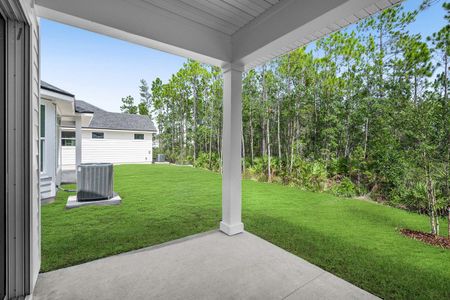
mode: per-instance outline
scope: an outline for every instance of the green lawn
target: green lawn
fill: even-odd
[[[428,231],[428,217],[418,215],[367,201],[339,198],[323,193],[313,193],[279,185],[247,181],[243,183],[243,221],[247,230],[383,298],[422,299],[450,299],[450,251],[423,244],[400,235],[397,230],[403,227]],[[115,165],[115,189],[123,198],[122,206],[86,207],[69,210],[63,209],[68,193],[60,192],[55,202],[42,207],[42,272],[48,271],[135,249],[157,244],[189,235],[218,228],[221,208],[221,175],[212,172],[186,167],[139,165]],[[446,223],[442,219],[441,228],[446,229]]]

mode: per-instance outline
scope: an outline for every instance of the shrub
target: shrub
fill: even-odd
[[[332,185],[331,190],[332,193],[338,196],[347,197],[353,197],[357,195],[358,193],[358,188],[349,178],[345,177],[343,179],[336,183]]]
[[[209,153],[205,152],[201,152],[198,156],[195,163],[195,167],[206,169],[213,171],[220,171],[220,158],[218,154],[216,153],[211,153],[211,158]]]

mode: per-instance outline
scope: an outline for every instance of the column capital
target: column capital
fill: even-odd
[[[232,70],[237,71],[243,73],[245,69],[244,65],[236,63],[227,63],[221,67],[223,73],[226,73]]]

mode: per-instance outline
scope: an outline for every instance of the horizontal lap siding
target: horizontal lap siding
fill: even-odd
[[[39,168],[39,116],[40,90],[39,86],[40,78],[40,72],[39,68],[40,64],[39,53],[40,53],[39,32],[39,24],[35,16],[33,14],[30,19],[32,20],[31,29],[31,84],[32,88],[31,93],[31,99],[32,103],[31,108],[31,140],[32,138],[31,157],[32,186],[31,191],[32,191],[31,220],[31,265],[31,290],[33,290],[40,267],[41,259],[40,220],[40,213]]]
[[[61,149],[62,170],[68,169],[67,167],[71,167],[69,169],[72,169],[75,165],[76,158],[75,155],[76,151],[76,147],[74,146],[62,146]]]
[[[91,139],[92,131],[83,130],[82,161],[85,163],[99,162],[122,163],[131,163],[152,162],[152,134],[144,134],[144,140],[134,140],[134,132],[109,131],[95,130],[99,132],[104,132],[104,139]]]

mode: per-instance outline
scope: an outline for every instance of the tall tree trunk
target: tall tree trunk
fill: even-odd
[[[345,158],[347,158],[349,157],[350,149],[350,128],[349,130],[350,124],[350,114],[351,113],[347,112],[346,123],[345,144],[344,154]]]
[[[279,164],[281,165],[282,156],[281,149],[281,144],[280,127],[280,105],[278,101],[277,114],[277,130],[278,148],[278,154]]]
[[[254,163],[254,137],[253,120],[253,115],[252,106],[251,102],[249,106],[250,108],[250,144],[251,160],[251,164],[253,167]]]
[[[383,78],[384,60],[383,62],[384,56],[384,51],[383,46],[384,48],[383,37],[383,23],[380,23],[379,32],[379,60],[380,58],[379,65],[379,87],[378,85],[379,91],[378,89],[379,94],[379,98],[382,98],[383,96]]]
[[[267,132],[266,130],[267,138],[267,144],[268,162],[268,182],[271,182],[272,180],[271,162],[271,153],[270,136],[270,118],[268,118],[267,121]]]
[[[448,86],[448,58],[447,53],[444,53],[444,115],[443,119],[445,123],[444,124],[444,150],[446,153],[446,157],[444,169],[445,175],[444,181],[445,179],[444,195],[448,200],[447,211],[448,209],[448,236],[450,239],[450,189],[449,184],[450,178],[449,180],[450,156],[450,140],[449,119],[449,115]]]
[[[435,235],[439,235],[439,220],[437,215],[436,206],[436,200],[434,190],[434,186],[433,181],[431,176],[430,163],[427,157],[427,155],[424,150],[423,154],[425,163],[426,176],[427,188],[427,195],[429,207],[429,212],[431,229],[431,233]]]
[[[314,133],[313,138],[313,145],[314,157],[318,157],[316,156],[317,152],[318,134],[319,120],[318,122],[317,102],[316,95],[314,95],[314,125],[313,129]]]
[[[194,165],[196,164],[197,150],[197,102],[198,92],[196,87],[194,87],[194,100],[193,111],[194,117],[193,115],[194,120],[194,124],[193,141],[193,161]]]
[[[222,144],[222,136],[220,128],[218,128],[218,137],[217,141],[219,157],[220,165],[220,173],[223,174],[223,159]]]
[[[295,139],[296,125],[297,124],[295,120],[294,119],[292,131],[291,147],[290,162],[289,171],[290,175],[292,173],[294,158]]]
[[[264,116],[262,116],[261,134],[261,142],[262,142],[261,147],[262,157],[266,156],[266,123],[264,119]]]
[[[241,173],[244,174],[245,174],[245,163],[246,165],[245,158],[246,158],[245,151],[245,143],[243,131],[242,129],[241,142]]]
[[[369,119],[367,116],[365,124],[365,129],[364,146],[364,159],[367,160],[367,156],[368,142],[369,123]]]
[[[175,129],[176,131],[176,124],[175,119],[172,115],[172,130],[171,147],[172,156],[174,155],[176,139],[176,134]]]
[[[209,137],[209,169],[212,170],[212,142],[213,130],[211,127]]]

